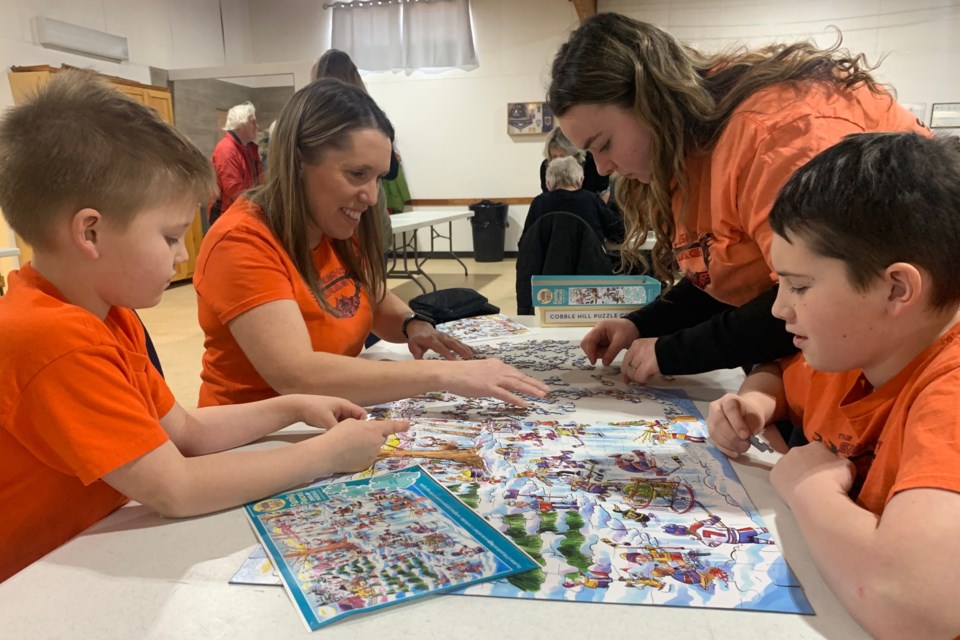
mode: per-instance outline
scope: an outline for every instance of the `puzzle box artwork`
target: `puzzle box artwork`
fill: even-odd
[[[292,490],[245,506],[245,512],[308,628],[318,629],[344,617],[487,580],[530,570],[537,565],[499,532],[474,513],[416,466],[404,470],[358,480]]]

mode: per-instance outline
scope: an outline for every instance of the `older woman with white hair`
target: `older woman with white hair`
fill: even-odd
[[[540,167],[541,192],[549,191],[546,181],[546,169],[549,162],[557,158],[570,157],[576,158],[583,168],[584,178],[583,188],[588,191],[596,193],[605,199],[609,184],[609,178],[599,174],[595,163],[591,154],[578,149],[569,141],[559,128],[554,128],[548,135],[544,145],[544,159]]]
[[[590,226],[602,243],[607,240],[618,242],[622,240],[624,233],[624,225],[622,217],[610,210],[597,194],[584,188],[584,170],[575,156],[568,156],[551,160],[546,169],[545,179],[548,191],[537,196],[531,203],[524,226],[524,233],[542,216],[555,212],[565,212],[570,213],[582,219]]]

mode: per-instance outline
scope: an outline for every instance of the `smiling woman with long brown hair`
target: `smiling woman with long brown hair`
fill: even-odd
[[[380,180],[389,170],[393,129],[387,117],[364,91],[336,80],[319,80],[298,91],[281,111],[270,145],[270,164],[264,185],[233,205],[204,239],[193,280],[198,294],[199,319],[205,336],[200,406],[233,403],[293,393],[310,393],[340,396],[366,406],[442,389],[466,396],[490,396],[517,404],[525,403],[518,395],[542,396],[547,387],[498,360],[472,360],[472,350],[457,340],[436,330],[430,319],[416,314],[386,287],[383,259],[383,239],[371,214],[377,202]],[[379,362],[355,358],[371,329],[384,340],[405,343],[418,360],[430,349],[449,359]]]

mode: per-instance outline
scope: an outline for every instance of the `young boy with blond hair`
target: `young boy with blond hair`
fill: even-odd
[[[195,215],[197,203],[211,194],[215,182],[211,165],[193,145],[150,110],[102,84],[90,72],[60,72],[29,103],[6,112],[0,123],[0,207],[11,228],[34,248],[33,260],[11,275],[9,293],[0,299],[0,459],[0,511],[5,515],[0,530],[0,582],[9,577],[132,499],[171,517],[193,516],[235,506],[309,481],[324,474],[359,470],[371,464],[387,436],[407,427],[400,421],[364,421],[364,409],[339,398],[295,394],[252,404],[187,410],[178,404],[148,358],[143,328],[132,309],[156,306],[179,264],[187,259],[183,238]],[[300,420],[328,431],[290,446],[258,451],[224,452]]]
[[[775,420],[789,417],[811,443],[790,449],[771,470],[771,483],[793,512],[822,576],[854,618],[873,636],[895,638],[946,638],[960,635],[960,607],[956,606],[955,586],[960,563],[960,386],[960,139],[931,139],[907,132],[851,135],[798,170],[781,191],[769,217],[773,230],[772,261],[781,282],[773,313],[784,321],[801,353],[777,364],[763,365],[747,377],[738,394],[728,394],[711,405],[708,423],[711,439],[731,458],[747,451],[749,438]]]

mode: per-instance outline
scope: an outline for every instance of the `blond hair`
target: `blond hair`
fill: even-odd
[[[585,21],[558,50],[552,65],[548,102],[555,115],[561,116],[577,104],[614,105],[630,111],[653,132],[651,143],[651,177],[648,185],[632,179],[617,180],[616,199],[624,214],[627,232],[621,255],[629,268],[645,263],[639,249],[651,227],[657,237],[653,265],[655,273],[668,283],[674,280],[673,240],[677,227],[671,205],[674,192],[679,190],[682,204],[679,218],[684,219],[688,186],[686,160],[688,153],[712,149],[737,106],[756,91],[774,84],[809,81],[821,82],[849,90],[863,84],[877,94],[884,92],[870,74],[871,68],[862,54],[854,56],[840,47],[841,39],[833,46],[822,50],[808,42],[769,45],[752,51],[741,47],[709,56],[681,42],[655,26],[613,13],[600,13]]]
[[[7,111],[0,122],[0,207],[10,227],[29,244],[39,248],[51,247],[55,222],[85,208],[92,208],[123,229],[141,210],[183,199],[185,193],[199,201],[210,197],[216,187],[215,175],[209,161],[193,144],[150,109],[113,89],[91,72],[73,70],[59,72],[26,103]]]
[[[550,131],[545,141],[543,153],[544,157],[547,161],[552,160],[551,151],[555,149],[563,151],[568,156],[572,156],[582,163],[585,159],[585,152],[577,148],[562,132],[559,128],[555,128]]]

